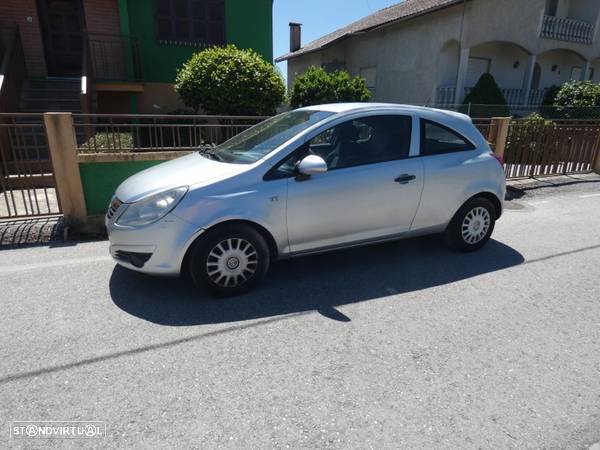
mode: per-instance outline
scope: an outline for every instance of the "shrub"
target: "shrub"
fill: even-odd
[[[115,152],[120,153],[127,153],[132,152],[134,147],[132,132],[110,132],[98,131],[81,145],[80,150],[83,153],[111,153]]]
[[[362,77],[351,77],[348,72],[339,70],[330,73],[321,68],[314,67],[310,67],[306,72],[296,77],[294,81],[290,96],[290,103],[293,108],[329,103],[346,102],[367,102],[371,97],[371,93],[366,86],[365,81]]]
[[[465,98],[463,104],[465,105],[462,110],[467,111],[466,105],[471,104],[470,113],[472,117],[505,117],[510,115],[510,111],[506,100],[502,92],[491,74],[487,73],[483,74],[471,91]]]
[[[529,115],[525,117],[522,119],[524,123],[532,125],[540,126],[545,125],[551,125],[555,123],[551,120],[545,118],[540,114],[536,112],[534,112]]]
[[[557,95],[556,95],[554,104],[557,117],[571,119],[594,118],[600,116],[600,84],[589,81],[571,81],[562,85]]]
[[[555,106],[580,106],[591,107],[600,106],[600,85],[591,81],[571,81],[562,85],[555,98]]]
[[[223,115],[272,115],[285,98],[285,88],[283,78],[274,66],[252,50],[242,50],[232,45],[225,47],[212,47],[193,55],[177,72],[175,88],[185,105],[197,112],[201,109],[208,114]]]

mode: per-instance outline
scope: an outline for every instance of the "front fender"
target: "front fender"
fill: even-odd
[[[243,221],[255,223],[270,233],[280,253],[284,253],[288,246],[287,224],[286,217],[286,188],[284,184],[276,181],[269,183],[269,189],[257,190],[244,190],[225,195],[193,195],[184,199],[174,212],[177,216],[196,225],[200,229],[206,230],[223,223],[233,221]]]

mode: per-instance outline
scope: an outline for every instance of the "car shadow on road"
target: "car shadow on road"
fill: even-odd
[[[332,320],[347,321],[351,320],[334,307],[404,293],[412,292],[447,284],[515,266],[524,262],[523,256],[512,248],[493,240],[479,252],[469,254],[455,253],[443,246],[439,239],[421,238],[279,262],[273,266],[266,280],[253,292],[237,298],[214,300],[204,293],[196,289],[187,280],[151,277],[116,266],[110,280],[110,293],[115,304],[125,312],[153,323],[170,326],[184,326],[234,322],[316,310]]]

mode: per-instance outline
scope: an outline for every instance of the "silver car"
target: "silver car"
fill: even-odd
[[[235,295],[248,291],[265,276],[271,262],[275,260],[427,234],[444,233],[448,245],[462,251],[476,251],[489,240],[496,220],[501,216],[505,189],[505,179],[502,164],[468,116],[452,112],[409,106],[361,103],[325,105],[299,109],[276,116],[242,133],[218,147],[203,150],[159,165],[132,176],[119,186],[106,217],[111,254],[121,266],[149,274],[176,276],[187,271],[195,283],[218,295]]]

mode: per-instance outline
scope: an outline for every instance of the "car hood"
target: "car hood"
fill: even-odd
[[[151,195],[167,190],[183,186],[192,186],[205,185],[237,174],[246,171],[249,166],[243,165],[222,163],[208,159],[196,152],[152,167],[136,174],[127,179],[117,188],[116,197],[121,201],[125,203],[135,202]]]

